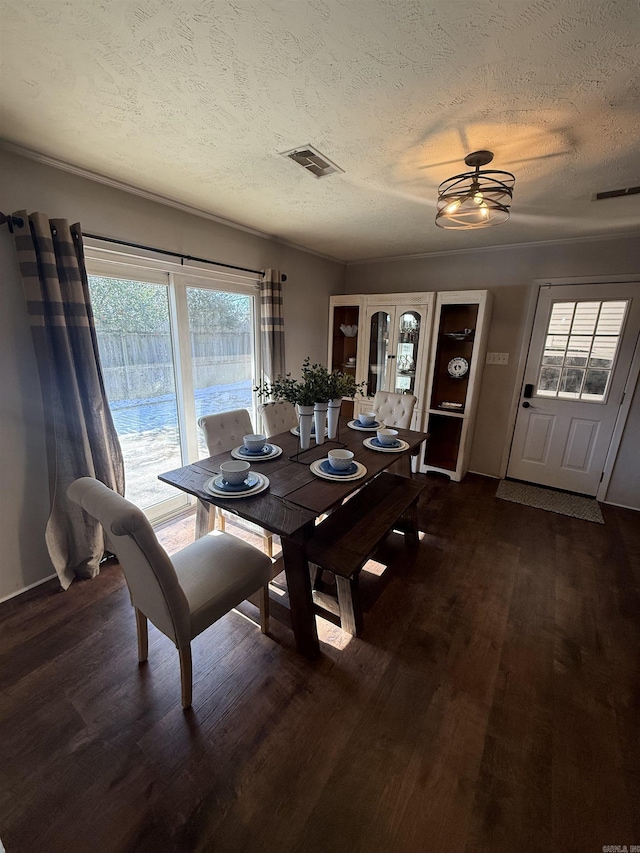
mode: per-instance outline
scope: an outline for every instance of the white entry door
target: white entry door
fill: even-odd
[[[640,328],[640,285],[636,283],[620,284],[545,286],[540,291],[507,473],[508,477],[588,495],[597,493]]]

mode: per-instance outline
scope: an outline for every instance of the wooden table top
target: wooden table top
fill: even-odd
[[[416,454],[422,442],[428,438],[428,433],[398,429],[399,437],[408,443],[409,447],[403,452],[393,453],[370,450],[363,445],[363,440],[376,434],[349,429],[347,419],[341,418],[338,441],[354,453],[354,459],[366,467],[367,473],[362,479],[345,482],[329,481],[314,476],[309,467],[314,460],[325,458],[329,449],[338,445],[327,440],[321,445],[312,444],[309,450],[300,453],[300,463],[290,459],[298,450],[298,438],[288,432],[272,436],[268,441],[281,447],[284,452],[276,459],[254,463],[254,469],[269,477],[270,487],[267,491],[251,497],[230,500],[204,492],[204,484],[215,474],[219,474],[221,463],[230,459],[230,453],[226,452],[159,475],[159,479],[252,522],[279,535],[290,536],[312,522],[317,516],[339,504],[353,491],[360,488],[379,473],[404,456]]]

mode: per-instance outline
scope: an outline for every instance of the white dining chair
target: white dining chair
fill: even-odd
[[[148,620],[174,642],[179,652],[183,708],[190,707],[192,699],[192,673],[191,640],[248,597],[260,590],[261,630],[268,631],[269,598],[268,585],[271,574],[271,560],[257,548],[231,535],[216,531],[195,541],[170,558],[159,543],[147,518],[139,508],[94,478],[85,477],[76,480],[68,488],[67,495],[102,525],[125,576],[136,618],[139,662],[144,663],[148,657]]]
[[[384,391],[379,391],[375,394],[371,410],[376,412],[378,421],[385,424],[388,427],[396,427],[404,429],[410,429],[411,421],[417,398],[413,395],[407,394],[401,394]]]
[[[258,410],[262,418],[263,426],[266,436],[270,437],[279,433],[288,431],[293,428],[298,426],[298,420],[295,408],[292,403],[284,402],[269,403],[259,406]]]
[[[248,410],[238,409],[225,412],[204,416],[198,420],[198,425],[202,431],[210,456],[231,451],[234,447],[242,446],[244,436],[255,433]],[[234,522],[258,532],[262,536],[264,549],[269,557],[273,557],[273,542],[271,533],[234,515]],[[217,520],[218,529],[225,530],[225,519],[224,512],[210,504],[207,525],[207,529],[213,529]],[[199,518],[206,510],[199,500],[196,512]]]

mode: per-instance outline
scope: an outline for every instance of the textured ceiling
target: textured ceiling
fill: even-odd
[[[0,127],[4,139],[119,181],[153,192],[345,261],[635,230],[640,224],[640,196],[593,203],[592,193],[640,183],[640,8],[636,0],[414,0],[141,0],[0,0],[3,35]],[[516,173],[512,220],[481,232],[445,232],[434,225],[436,187],[442,180],[464,169],[464,154],[483,147],[495,151],[494,167]],[[309,142],[345,170],[319,181],[277,154]]]

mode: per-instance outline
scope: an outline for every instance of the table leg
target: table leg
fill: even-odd
[[[291,623],[295,637],[297,650],[302,654],[310,658],[318,656],[320,652],[313,604],[311,583],[304,539],[281,537],[282,550],[290,604]]]
[[[207,534],[211,528],[210,521],[210,513],[213,508],[210,503],[199,498],[198,499],[196,510],[195,539],[198,539]]]

